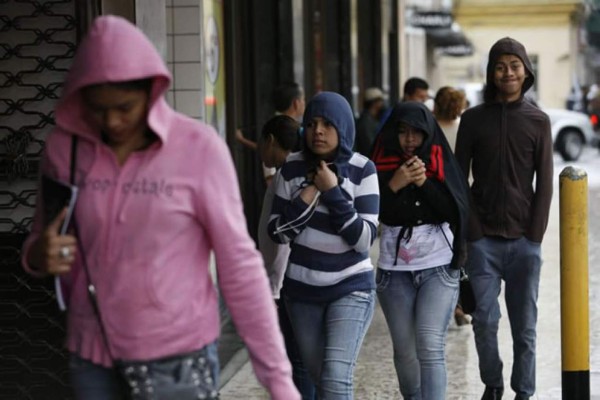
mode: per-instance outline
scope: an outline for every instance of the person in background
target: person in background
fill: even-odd
[[[357,122],[356,129],[356,136],[355,147],[358,152],[366,157],[370,157],[372,148],[381,120],[382,115],[385,110],[385,97],[383,92],[379,88],[374,87],[366,89],[364,97],[364,103],[363,110]]]
[[[435,96],[433,108],[433,114],[443,132],[453,152],[456,141],[456,132],[458,132],[458,126],[460,123],[460,116],[467,105],[465,93],[450,86],[444,86],[439,89]],[[469,317],[464,313],[459,300],[454,311],[454,320],[459,327],[470,323]]]
[[[272,97],[272,101],[275,111],[275,115],[286,115],[300,122],[305,108],[305,97],[303,88],[298,83],[292,82],[285,82],[277,87],[274,91]],[[236,129],[235,133],[237,141],[246,147],[253,150],[258,150],[257,143],[245,137],[241,129]],[[264,179],[267,184],[269,183],[275,173],[275,168],[268,168],[263,164],[262,166]]]
[[[46,225],[43,193],[38,196],[32,231],[24,244],[22,262],[24,269],[36,277],[56,275],[69,284],[66,345],[70,354],[70,380],[77,400],[112,400],[130,398],[217,399],[219,367],[216,342],[220,331],[218,297],[209,264],[211,251],[215,254],[218,286],[240,334],[249,349],[256,374],[273,399],[301,399],[293,381],[261,257],[247,231],[235,170],[228,148],[212,127],[174,111],[163,98],[171,82],[169,71],[153,45],[140,30],[122,17],[102,16],[96,19],[78,48],[56,111],[56,128],[48,135],[41,165],[41,174],[68,183],[71,171],[79,192],[73,218],[76,231],[63,235],[58,232],[67,210]]]
[[[597,84],[592,84],[589,88],[585,97],[586,110],[585,111],[590,117],[593,126],[596,131],[600,130],[600,91]],[[599,147],[600,149],[600,142]]]
[[[523,45],[512,38],[506,37],[497,41],[489,51],[484,103],[467,110],[462,114],[456,145],[456,157],[466,177],[472,172],[471,207],[468,235],[469,240],[467,270],[477,305],[472,317],[481,380],[486,385],[482,400],[497,400],[502,398],[504,391],[503,365],[498,348],[498,326],[501,315],[498,297],[501,291],[501,281],[505,281],[505,298],[513,342],[513,362],[511,386],[516,394],[515,400],[525,400],[534,395],[536,387],[536,340],[537,304],[541,266],[541,245],[548,221],[553,187],[553,145],[549,118],[544,112],[523,97],[533,85],[535,78],[531,62]]]
[[[456,134],[460,120],[460,116],[465,108],[467,103],[465,94],[463,91],[455,89],[449,86],[444,86],[439,89],[435,96],[433,108],[433,114],[443,132],[453,152],[456,141]],[[458,326],[466,325],[470,323],[469,319],[463,311],[459,300],[454,311],[454,320]]]
[[[394,363],[402,397],[408,400],[445,400],[447,381],[445,362],[445,347],[448,325],[454,311],[458,295],[460,268],[464,262],[464,234],[468,212],[468,193],[467,184],[444,136],[433,115],[424,104],[417,102],[400,102],[393,110],[377,139],[373,157],[377,170],[381,196],[380,217],[381,226],[380,253],[376,278],[377,294],[391,334],[394,352]]]
[[[433,113],[453,152],[454,150],[455,142],[461,115],[466,106],[466,95],[461,91],[448,86],[444,86],[437,91],[434,101],[434,106]],[[454,317],[455,321],[458,326],[469,324],[470,320],[463,311],[459,302],[455,308]]]
[[[405,82],[403,90],[403,97],[402,101],[414,101],[424,103],[430,98],[429,93],[429,84],[424,79],[416,77],[411,77]]]
[[[427,82],[424,79],[416,77],[411,77],[405,82],[403,90],[403,95],[402,102],[408,102],[410,101],[424,103],[431,111],[433,107],[430,105],[429,86]],[[385,124],[391,113],[393,108],[389,108],[385,113],[380,124],[380,128]]]
[[[454,151],[457,133],[460,122],[460,117],[463,111],[466,107],[466,98],[464,92],[453,88],[449,86],[446,86],[439,89],[436,94],[434,101],[434,106],[433,113],[438,123],[450,145],[451,149]]]
[[[281,170],[281,178],[277,182],[268,232],[276,243],[290,243],[291,251],[284,281],[285,301],[303,362],[317,388],[320,399],[335,400],[348,400],[353,398],[353,372],[362,342],[372,318],[374,307],[374,276],[369,251],[376,236],[379,196],[375,167],[366,157],[352,151],[355,133],[353,112],[346,99],[337,93],[321,92],[309,101],[303,118],[304,132],[302,152],[290,154]]]
[[[258,246],[263,258],[271,286],[271,290],[277,306],[280,328],[284,338],[287,353],[292,365],[292,370],[294,382],[301,394],[303,400],[316,400],[316,390],[301,360],[285,303],[281,297],[284,290],[282,286],[290,252],[290,245],[274,243],[268,233],[268,224],[276,187],[281,177],[279,172],[287,157],[292,152],[299,151],[301,146],[300,125],[296,120],[286,115],[278,115],[269,120],[264,126],[258,144],[260,157],[265,166],[269,168],[276,168],[276,172],[266,191],[259,223],[258,240]]]
[[[304,113],[306,104],[305,103],[305,96],[303,88],[297,82],[285,82],[277,87],[274,92],[272,101],[277,115],[286,115],[300,122]]]

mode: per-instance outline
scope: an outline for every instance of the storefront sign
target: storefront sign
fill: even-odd
[[[462,56],[468,56],[473,54],[473,47],[469,44],[457,44],[457,45],[438,47],[442,54],[449,56],[461,57]]]
[[[453,22],[453,18],[451,13],[441,12],[414,12],[410,17],[410,26],[417,27],[427,29],[435,29],[450,28]]]

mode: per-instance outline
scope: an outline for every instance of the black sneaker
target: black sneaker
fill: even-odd
[[[501,386],[500,388],[488,387],[486,385],[486,388],[482,397],[481,400],[501,400],[503,395],[504,390]]]
[[[529,400],[530,398],[530,396],[518,394],[515,396],[515,400]]]

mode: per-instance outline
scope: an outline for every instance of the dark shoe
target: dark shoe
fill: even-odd
[[[530,396],[517,394],[515,397],[515,400],[529,400],[530,398]]]
[[[501,400],[502,398],[503,393],[504,389],[503,388],[499,388],[487,387],[486,385],[486,388],[482,397],[481,400]]]

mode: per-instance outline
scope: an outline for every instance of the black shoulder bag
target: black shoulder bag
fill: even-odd
[[[465,267],[461,267],[460,279],[459,296],[459,304],[465,314],[471,314],[475,311],[476,307],[476,302],[475,298],[469,277],[464,268]]]
[[[97,300],[96,288],[92,281],[86,259],[85,252],[80,240],[80,233],[75,215],[72,217],[75,236],[78,238],[77,245],[87,283],[88,296],[99,324],[103,341],[110,358],[113,360],[122,382],[123,391],[127,399],[136,400],[191,400],[202,399],[213,400],[218,399],[218,357],[215,344],[210,344],[199,350],[183,354],[170,356],[154,360],[130,361],[116,359],[113,355],[100,309]],[[70,183],[75,186],[75,179],[78,137],[73,134],[71,146],[70,175]]]

